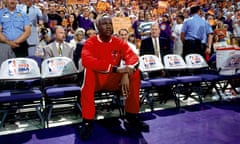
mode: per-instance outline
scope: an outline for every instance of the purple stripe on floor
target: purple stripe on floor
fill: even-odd
[[[233,144],[237,143],[240,139],[240,101],[232,101],[234,102],[208,103],[201,105],[197,105],[185,107],[180,111],[176,111],[176,109],[168,109],[141,114],[141,118],[150,125],[150,133],[128,133],[122,126],[122,122],[117,118],[99,120],[94,123],[94,130],[93,137],[88,141],[84,143],[109,144],[174,144],[172,143],[181,144]],[[13,144],[79,144],[84,142],[79,139],[77,125],[70,125],[58,127],[38,130],[8,135],[0,136],[0,143]]]

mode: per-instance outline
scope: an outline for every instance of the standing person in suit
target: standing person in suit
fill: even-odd
[[[43,48],[44,52],[44,59],[51,57],[55,57],[60,56],[68,57],[72,59],[73,59],[73,54],[74,50],[73,47],[70,46],[70,44],[64,41],[66,36],[66,35],[65,31],[63,27],[58,25],[53,29],[54,41],[49,44],[45,47]]]
[[[160,37],[160,30],[159,25],[157,22],[151,25],[150,33],[151,31],[151,36],[147,38],[142,40],[140,48],[140,56],[147,54],[153,54],[157,56],[162,60],[163,56],[170,53],[170,43],[169,39],[164,38]]]

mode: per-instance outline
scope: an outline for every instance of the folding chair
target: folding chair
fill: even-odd
[[[140,67],[139,65],[140,70],[144,76],[142,77],[145,77],[145,80],[141,82],[144,83],[142,84],[151,82],[145,88],[145,90],[146,88],[148,93],[156,91],[159,95],[162,94],[162,97],[160,103],[161,103],[164,101],[166,101],[166,95],[169,94],[174,96],[175,97],[176,107],[179,107],[174,93],[171,93],[173,88],[177,81],[176,79],[161,77],[161,72],[164,68],[162,63],[160,59],[157,56],[153,55],[144,55],[140,57]],[[153,98],[151,98],[150,99],[149,94],[143,96],[142,99],[147,99],[149,104],[151,108],[152,111],[154,107],[154,102]],[[166,89],[170,90],[167,92],[169,93],[163,93],[166,92]],[[152,71],[154,74],[151,76]],[[147,76],[148,78],[146,78]],[[149,77],[148,76],[149,74]]]
[[[58,109],[61,114],[68,113],[70,108],[71,111],[76,109],[77,108],[81,110],[79,103],[80,90],[79,81],[77,78],[78,72],[73,62],[70,58],[64,57],[54,57],[46,59],[42,62],[41,68],[42,72],[42,88],[45,100],[45,110],[47,126],[49,126],[49,121],[51,118],[52,112],[55,107],[56,113]]]
[[[227,89],[231,89],[237,94],[239,94],[240,93],[237,89],[237,87],[240,87],[240,75],[239,71],[240,65],[240,54],[237,54],[237,53],[228,57],[223,63],[221,67],[217,66],[219,74],[224,81],[222,88],[222,91],[224,94]]]
[[[180,55],[172,54],[168,54],[164,56],[164,65],[168,76],[177,80],[177,84],[174,88],[173,90],[176,95],[178,102],[179,108],[180,106],[180,99],[181,95],[185,95],[185,99],[189,97],[190,96],[194,96],[193,93],[193,92],[197,93],[197,94],[200,104],[202,104],[202,95],[203,97],[201,85],[202,79],[200,76],[190,75],[187,71],[187,66],[184,60]]]
[[[204,94],[204,98],[208,93],[212,93],[212,89],[214,88],[221,99],[222,97],[221,93],[221,89],[219,90],[217,85],[221,86],[221,83],[220,83],[223,79],[220,75],[216,73],[212,70],[210,68],[204,58],[199,54],[188,54],[187,56],[186,54],[185,60],[188,68],[193,75],[196,75],[201,77],[204,85],[203,86],[206,90],[206,94]]]
[[[19,118],[24,119],[30,119],[30,113],[34,112],[36,112],[32,110],[32,108],[36,108],[35,109],[43,127],[44,127],[44,117],[42,111],[43,111],[42,94],[40,88],[40,83],[39,83],[35,85],[26,85],[25,86],[24,81],[29,80],[34,80],[38,81],[41,79],[40,70],[37,64],[34,60],[27,58],[14,58],[6,60],[1,64],[0,73],[0,79],[1,83],[0,94],[0,113],[2,113],[0,127],[2,127],[9,113],[13,112],[13,116],[15,115],[20,116],[21,112],[22,113],[24,114],[24,118],[19,117]]]

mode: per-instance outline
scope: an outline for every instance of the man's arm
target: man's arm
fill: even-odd
[[[182,43],[184,43],[184,39],[185,35],[182,31],[180,36]]]
[[[207,44],[206,53],[209,53],[210,55],[211,51],[212,44],[213,38],[213,34],[211,33],[209,34],[208,35],[208,40]]]
[[[19,44],[17,44],[17,43],[13,41],[9,41],[2,32],[2,28],[0,25],[0,42],[7,44],[11,46],[11,48],[15,48],[19,46]]]
[[[27,40],[27,38],[30,36],[31,32],[31,27],[32,26],[28,25],[24,27],[24,31],[21,36],[16,39],[15,42],[19,44]]]
[[[2,27],[0,25],[0,40],[2,43],[6,43],[7,44],[8,43],[8,39],[6,38],[2,32]]]

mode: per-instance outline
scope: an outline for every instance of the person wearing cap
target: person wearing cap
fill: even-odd
[[[127,130],[132,130],[140,132],[149,132],[149,126],[138,118],[138,114],[140,106],[139,98],[140,80],[140,72],[138,68],[139,59],[137,55],[133,52],[126,42],[114,36],[113,35],[113,26],[111,17],[107,16],[103,16],[97,20],[97,27],[99,31],[99,35],[90,37],[85,41],[81,57],[83,66],[85,67],[85,71],[83,83],[81,90],[81,98],[82,114],[83,122],[80,128],[80,138],[83,140],[87,140],[91,138],[95,116],[94,93],[98,91],[105,90],[119,90],[122,92],[122,96],[126,98],[125,105],[125,112],[124,125]],[[125,66],[121,67],[120,66],[121,59],[125,61]]]
[[[210,53],[211,49],[211,37],[209,37],[209,34],[211,34],[209,30],[209,24],[204,20],[200,17],[200,6],[197,6],[195,5],[190,8],[191,17],[184,21],[181,32],[181,39],[183,43],[183,57],[184,57],[188,54],[192,53],[196,53],[201,54],[204,58],[206,53]],[[202,43],[207,42],[207,48],[203,50]]]
[[[17,2],[17,0],[6,0],[6,3],[7,7],[1,10],[0,13],[0,42],[1,42],[10,46],[14,52],[17,58],[18,57],[24,57],[28,56],[28,47],[27,38],[30,36],[31,32],[31,26],[29,16],[25,13],[21,11],[16,8]]]

